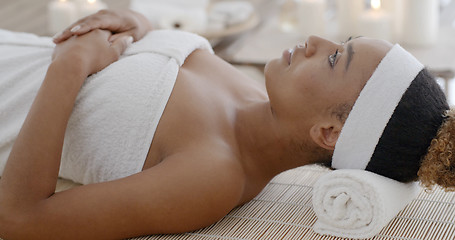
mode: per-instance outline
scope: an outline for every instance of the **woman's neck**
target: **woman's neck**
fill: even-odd
[[[312,151],[301,151],[302,147],[297,151],[292,141],[280,129],[271,111],[269,101],[253,103],[238,111],[235,128],[237,140],[242,161],[247,175],[262,179],[268,181],[276,175],[286,170],[312,163]]]

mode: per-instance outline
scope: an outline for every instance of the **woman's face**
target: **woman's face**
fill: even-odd
[[[324,118],[329,118],[333,117],[331,109],[345,103],[352,105],[357,98],[361,90],[379,63],[393,45],[384,41],[365,38],[355,38],[343,44],[335,43],[312,35],[304,45],[298,45],[294,49],[285,51],[281,58],[270,61],[266,66],[265,71],[266,85],[272,111],[276,119],[285,125],[302,127],[307,128]],[[289,131],[296,131],[295,127]]]

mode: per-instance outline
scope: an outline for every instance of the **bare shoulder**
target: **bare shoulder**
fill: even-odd
[[[215,54],[213,54],[209,51],[204,49],[196,49],[187,57],[184,63],[181,68],[182,70],[198,69],[205,66],[205,68],[200,69],[202,70],[204,69],[209,70],[206,65],[217,68],[221,66],[224,70],[227,68],[232,68],[232,66]]]

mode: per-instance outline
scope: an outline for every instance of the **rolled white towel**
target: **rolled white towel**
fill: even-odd
[[[364,170],[348,169],[343,169],[330,172],[318,179],[313,188],[313,207],[318,219],[313,228],[316,233],[335,236],[360,239],[373,237],[381,231],[389,222],[394,217],[413,199],[417,197],[421,189],[417,183],[402,183]]]

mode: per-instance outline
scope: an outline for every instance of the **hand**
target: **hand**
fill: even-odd
[[[57,44],[52,57],[53,61],[62,61],[66,63],[63,66],[75,69],[76,71],[80,71],[87,76],[94,73],[98,72],[117,60],[127,47],[133,40],[131,36],[119,36],[112,42],[108,41],[113,35],[108,31],[96,29],[81,36],[74,36],[63,42]]]
[[[110,43],[114,41],[118,38],[125,36],[132,36],[135,41],[140,40],[146,33],[152,29],[151,24],[142,14],[129,10],[102,10],[94,14],[81,19],[71,25],[62,32],[54,37],[54,43],[60,43],[68,39],[72,36],[78,36],[83,35],[95,29],[109,30],[113,34],[109,39]]]

